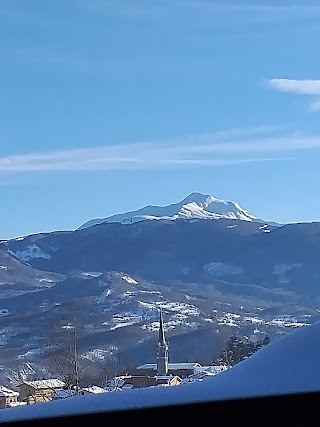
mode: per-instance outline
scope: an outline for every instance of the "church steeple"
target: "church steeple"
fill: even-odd
[[[157,375],[167,375],[168,371],[168,345],[165,339],[164,327],[163,322],[163,317],[161,308],[160,307],[159,332],[159,336],[157,346]]]

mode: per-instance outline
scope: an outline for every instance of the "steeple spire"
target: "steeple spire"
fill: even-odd
[[[164,331],[163,318],[162,310],[160,307],[160,316],[159,325],[160,323],[159,330],[159,337],[158,342],[162,345],[166,345],[166,343]]]
[[[168,371],[168,345],[165,338],[163,319],[162,309],[160,308],[159,330],[159,336],[157,346],[157,375],[167,375]]]

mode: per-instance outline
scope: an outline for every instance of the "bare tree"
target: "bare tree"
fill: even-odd
[[[80,390],[80,382],[84,372],[84,368],[81,363],[81,358],[78,347],[78,337],[77,328],[73,327],[69,332],[71,331],[66,338],[67,338],[62,348],[57,351],[56,350],[52,352],[52,359],[53,359],[55,368],[58,373],[59,377],[63,380],[70,395],[78,395]]]

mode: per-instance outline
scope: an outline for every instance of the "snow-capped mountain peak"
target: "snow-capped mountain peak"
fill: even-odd
[[[87,222],[79,228],[82,229],[106,222],[132,223],[144,220],[165,220],[188,219],[235,219],[247,221],[258,221],[258,219],[235,202],[222,200],[210,195],[194,192],[181,201],[165,206],[157,206],[149,205],[140,209],[119,214],[104,218],[94,219]]]

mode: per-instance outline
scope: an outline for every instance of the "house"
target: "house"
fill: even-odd
[[[14,406],[18,406],[19,404],[18,400],[19,394],[18,392],[14,391],[3,386],[0,386],[0,409],[2,409]]]
[[[228,369],[228,366],[222,365],[209,365],[211,366],[206,366],[196,367],[194,371],[194,373],[183,379],[182,383],[197,381],[200,381],[209,377],[215,376],[216,375]]]
[[[200,381],[209,377],[215,376],[215,374],[203,371],[204,372],[201,372],[195,373],[183,379],[182,382],[184,384],[189,382]]]
[[[150,376],[140,375],[142,376],[134,375],[129,375],[127,376],[117,377],[119,384],[121,379],[121,389],[130,389],[150,387],[161,386],[172,386],[179,385],[182,380],[177,376],[168,375],[158,376]]]
[[[97,394],[104,393],[108,391],[107,389],[96,386],[92,385],[94,386],[90,386],[82,388],[81,388],[77,391],[74,389],[70,390],[64,389],[57,390],[52,393],[52,400],[58,400],[81,395],[93,394]]]
[[[195,373],[196,369],[201,368],[200,364],[196,362],[185,362],[181,363],[168,363],[167,368],[167,374],[175,375],[181,378],[185,378]],[[146,363],[137,367],[137,371],[139,371],[145,375],[154,375],[157,371],[157,364],[150,363]]]
[[[19,385],[20,395],[20,401],[26,402],[28,404],[47,402],[53,400],[53,393],[59,390],[61,390],[65,387],[65,383],[57,379],[42,379],[44,380],[28,381],[24,381]]]

